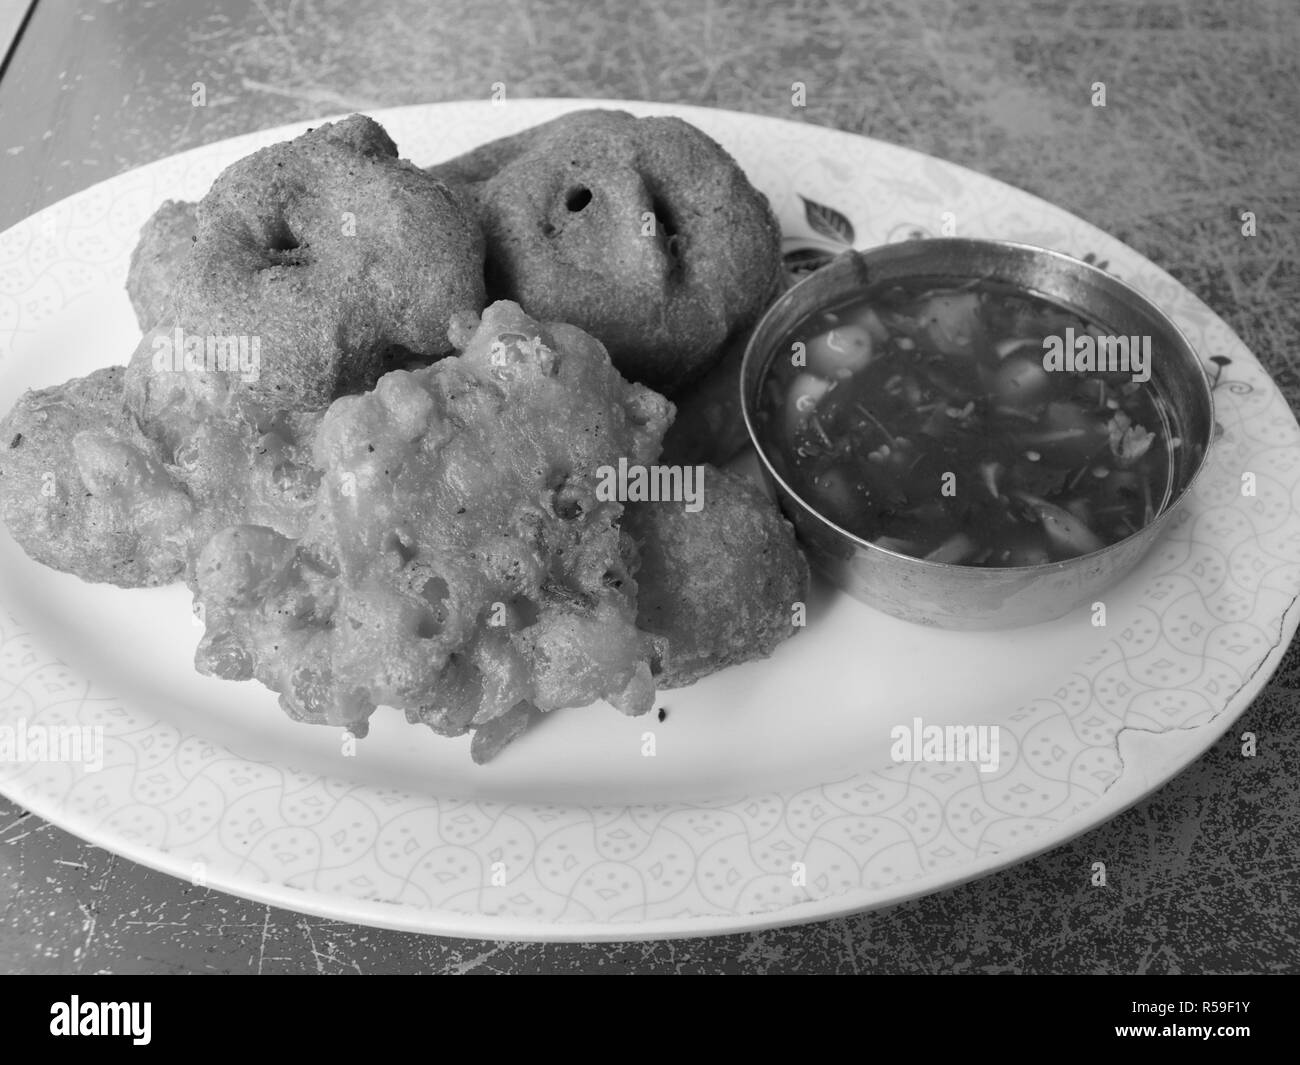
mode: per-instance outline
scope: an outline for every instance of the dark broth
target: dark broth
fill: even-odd
[[[1174,437],[1167,407],[1152,381],[1136,382],[1132,365],[1123,371],[1044,369],[1045,338],[1106,334],[1097,324],[1044,299],[998,283],[980,281],[939,287],[932,282],[890,286],[809,317],[791,336],[788,351],[774,356],[759,402],[758,423],[764,450],[793,491],[841,528],[899,553],[937,561],[978,566],[1023,566],[1076,557],[1120,540],[1148,524],[1166,505],[1172,492]],[[1160,357],[1158,338],[1151,338],[1147,372]]]

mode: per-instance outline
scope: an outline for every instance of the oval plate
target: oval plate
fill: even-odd
[[[94,586],[35,564],[0,533],[0,753],[0,789],[16,803],[98,845],[178,877],[291,909],[398,929],[487,938],[593,940],[712,934],[814,920],[905,900],[1020,862],[1113,816],[1188,765],[1220,737],[1263,686],[1296,630],[1300,566],[1300,428],[1259,362],[1209,309],[1164,272],[1088,223],[1008,185],[903,148],[811,125],[699,108],[608,101],[538,100],[431,105],[376,112],[407,158],[426,165],[581,106],[619,106],[640,114],[680,114],[731,150],[783,220],[788,263],[810,269],[839,249],[936,234],[955,223],[959,233],[1036,243],[1100,262],[1160,304],[1208,362],[1223,434],[1187,508],[1131,578],[1107,596],[1104,626],[1091,609],[1015,633],[947,633],[904,624],[822,586],[812,589],[806,629],[766,660],[732,668],[661,698],[667,717],[625,718],[603,705],[553,714],[484,769],[470,764],[467,740],[443,740],[383,710],[350,756],[338,733],[291,723],[264,688],[201,677],[191,667],[199,632],[183,586],[143,591]],[[129,358],[139,335],[122,285],[140,225],[164,198],[199,198],[222,167],[256,148],[299,134],[305,123],[216,143],[126,173],[57,203],[0,235],[0,400]],[[997,727],[996,764],[893,761],[891,730],[923,724]],[[103,767],[23,759],[12,747],[30,725],[102,726]]]

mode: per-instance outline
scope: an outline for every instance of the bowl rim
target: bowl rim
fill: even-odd
[[[1044,574],[1081,565],[1086,560],[1097,560],[1130,544],[1138,537],[1154,534],[1185,501],[1205,469],[1217,437],[1213,387],[1199,351],[1163,309],[1129,283],[1094,264],[1061,251],[1024,242],[992,238],[940,237],[878,245],[865,249],[847,249],[830,262],[785,290],[766,310],[753,327],[746,342],[739,375],[740,405],[748,437],[763,469],[785,496],[830,530],[853,544],[856,548],[878,552],[898,561],[943,572],[1004,574],[1007,579],[1034,574]],[[1097,278],[1122,290],[1193,356],[1197,371],[1196,379],[1208,407],[1211,430],[1194,469],[1183,486],[1150,521],[1123,538],[1091,552],[1065,559],[1023,566],[987,567],[937,561],[908,555],[877,544],[839,526],[794,490],[775,468],[759,438],[746,385],[753,363],[761,356],[757,341],[765,322],[793,300],[792,294],[829,276],[824,272],[844,260],[869,265],[870,257],[916,244],[932,248],[960,246],[991,248],[1004,255],[1011,252],[1055,260],[1069,268]],[[758,383],[767,378],[769,365],[762,366]]]

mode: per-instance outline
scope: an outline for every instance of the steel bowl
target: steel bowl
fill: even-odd
[[[1212,389],[1201,360],[1177,327],[1151,302],[1128,285],[1099,268],[1056,251],[1010,242],[953,238],[916,240],[845,254],[785,292],[767,312],[749,339],[741,371],[741,400],[745,423],[767,478],[814,565],[839,586],[866,604],[908,621],[950,629],[994,629],[1046,622],[1094,601],[1134,568],[1185,502],[1210,450],[1214,427]],[[878,546],[839,527],[800,496],[785,482],[757,430],[756,409],[772,362],[780,353],[788,356],[790,335],[812,314],[890,284],[920,280],[940,286],[974,279],[1000,281],[1073,310],[1113,335],[1151,335],[1153,346],[1151,381],[1168,406],[1181,446],[1174,450],[1173,488],[1163,508],[1141,530],[1103,549],[1063,561],[1021,567],[993,568],[925,561]]]

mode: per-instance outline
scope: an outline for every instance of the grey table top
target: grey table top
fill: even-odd
[[[1300,110],[1300,9],[1288,0],[1188,0],[1134,4],[1113,0],[999,1],[978,14],[948,0],[766,4],[660,0],[625,6],[612,0],[454,0],[362,6],[342,0],[213,0],[202,4],[40,0],[0,80],[0,230],[50,202],[138,164],[245,131],[352,109],[484,97],[502,80],[512,96],[585,96],[685,102],[788,117],[791,80],[810,86],[804,120],[894,141],[977,169],[1043,196],[1112,233],[1172,273],[1225,318],[1268,367],[1295,408],[1300,407],[1300,195],[1294,117]],[[1300,970],[1300,794],[1291,777],[1300,760],[1300,659],[1293,645],[1275,676],[1227,737],[1152,797],[1084,836],[1003,873],[883,911],[788,929],[713,938],[625,944],[494,944],[388,932],[273,909],[177,881],[90,846],[0,798],[0,972],[77,972],[1236,972]],[[1108,83],[1104,120],[1081,121],[1093,81]],[[1235,219],[1247,208],[1258,216],[1258,238],[1241,240]],[[1092,861],[1106,861],[1110,887],[1093,890],[1088,877]],[[1259,737],[1259,756],[1242,759],[1237,736],[1248,729]],[[210,106],[190,107],[193,81],[205,81]]]

